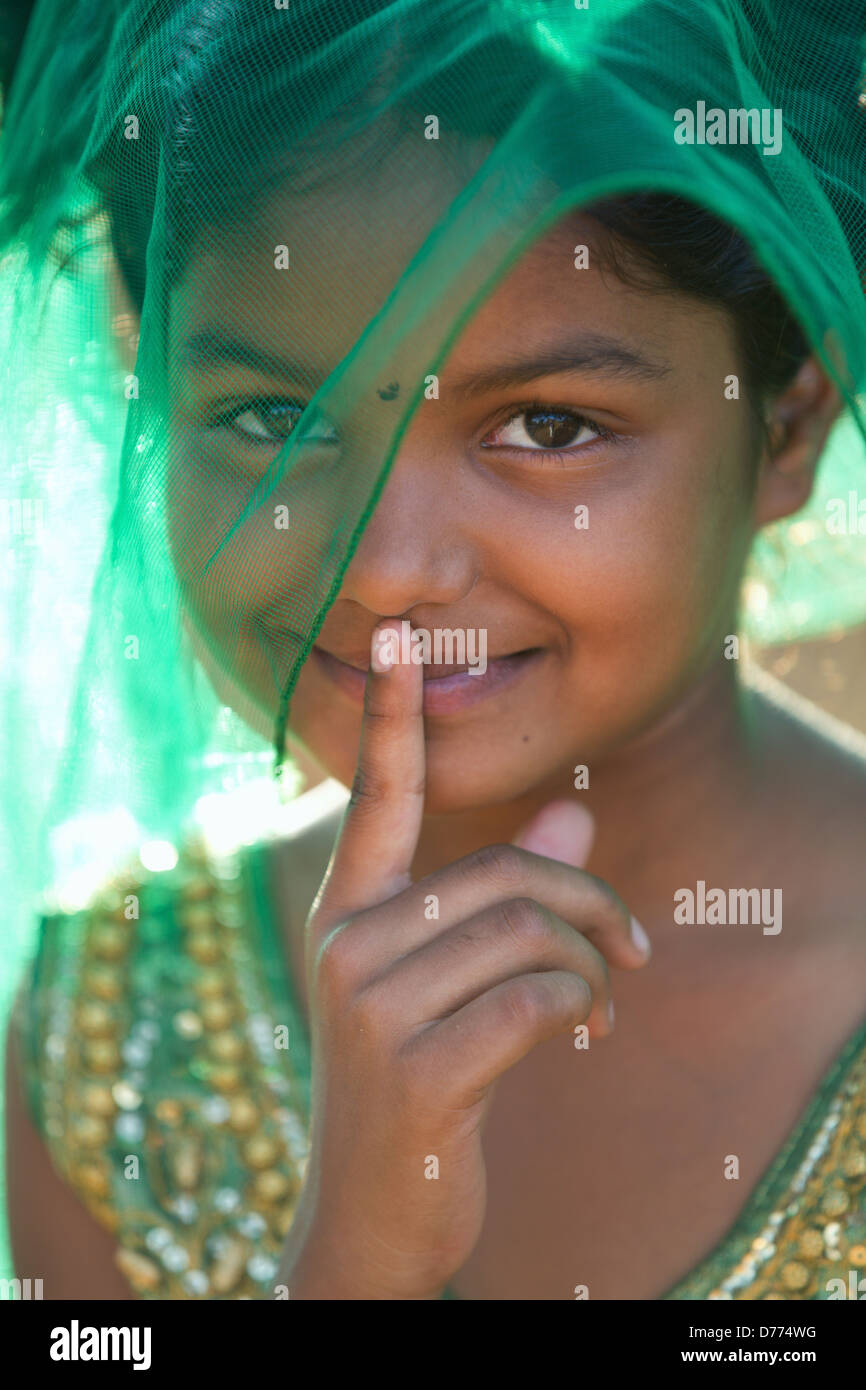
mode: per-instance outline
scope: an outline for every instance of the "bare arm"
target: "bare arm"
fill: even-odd
[[[42,1279],[44,1299],[132,1300],[135,1296],[113,1261],[114,1239],[85,1208],[54,1167],[46,1147],[31,1118],[22,1093],[12,1028],[7,1031],[6,1062],[6,1118],[7,1196],[11,1244],[16,1274],[21,1278]]]

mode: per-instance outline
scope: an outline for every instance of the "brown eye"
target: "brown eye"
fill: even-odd
[[[575,437],[579,435],[582,424],[578,417],[571,416],[566,412],[543,409],[523,412],[526,433],[533,442],[544,448],[564,448],[575,442]]]
[[[485,441],[486,447],[511,449],[528,453],[580,451],[583,446],[592,443],[594,439],[614,439],[612,432],[579,414],[565,409],[541,405],[534,405],[519,409]]]

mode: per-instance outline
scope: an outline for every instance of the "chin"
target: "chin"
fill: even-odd
[[[531,744],[523,745],[516,751],[506,745],[498,748],[494,741],[484,744],[484,755],[479,759],[477,741],[463,753],[458,747],[445,741],[438,747],[435,739],[428,742],[425,814],[434,815],[468,811],[510,802],[531,792],[545,777],[546,772]]]
[[[444,740],[438,748],[434,739],[427,743],[426,789],[424,815],[435,816],[482,810],[487,807],[507,803],[530,793],[544,780],[553,788],[551,795],[567,795],[571,785],[569,766],[549,769],[545,778],[536,753],[527,745],[516,758],[506,747],[496,750],[488,745],[484,757],[479,759],[477,742],[464,753],[453,743]],[[351,787],[356,769],[356,748],[348,749],[345,757],[335,756],[332,737],[324,746],[298,731],[298,735],[326,773],[347,788]]]

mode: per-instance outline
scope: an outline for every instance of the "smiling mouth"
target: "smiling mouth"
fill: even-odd
[[[425,715],[457,713],[509,687],[544,656],[543,648],[534,647],[488,659],[484,671],[467,663],[423,664],[423,710]],[[311,653],[319,670],[357,703],[362,703],[368,667],[343,660],[315,645]]]

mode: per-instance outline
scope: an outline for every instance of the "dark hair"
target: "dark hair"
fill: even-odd
[[[604,228],[602,242],[595,255],[625,283],[647,292],[678,293],[727,311],[733,319],[744,379],[744,393],[753,410],[761,438],[767,442],[769,432],[763,409],[765,402],[784,391],[812,350],[806,335],[770,276],[757,260],[743,237],[734,227],[687,200],[673,195],[655,193],[630,195],[596,202],[584,210]]]
[[[280,12],[263,10],[260,22],[273,25],[273,42],[263,41],[261,25],[244,25],[243,0],[202,0],[193,20],[180,18],[170,34],[172,61],[158,69],[157,82],[142,95],[140,138],[124,143],[123,156],[118,158],[116,132],[91,154],[84,172],[108,218],[112,246],[132,301],[139,310],[144,300],[147,252],[159,177],[163,176],[172,207],[160,253],[174,274],[184,265],[197,230],[231,220],[239,205],[250,216],[250,170],[245,170],[242,196],[233,186],[224,157],[226,95],[231,99],[236,143],[243,132],[246,152],[256,148],[258,131],[275,127],[285,131],[285,162],[272,161],[255,174],[258,196],[287,176],[297,183],[315,169],[318,142],[328,140],[328,122],[309,129],[305,112],[321,100],[298,62],[287,92],[284,30]],[[740,351],[744,394],[764,439],[764,403],[786,387],[812,348],[776,285],[739,232],[709,210],[673,194],[654,192],[613,196],[583,208],[603,230],[596,256],[626,283],[649,292],[682,294],[730,313]],[[495,45],[509,80],[498,90],[478,91],[468,109],[459,92],[475,88],[472,49],[455,57],[447,25],[442,31],[431,13],[429,44],[442,57],[422,91],[412,91],[398,102],[398,112],[436,111],[455,128],[472,137],[496,137],[511,121],[536,80],[534,50],[516,33],[493,32],[486,43],[486,57]],[[386,141],[393,131],[387,120],[381,130],[366,128],[383,90],[375,44],[358,54],[344,95],[338,74],[333,95],[333,123],[341,133],[352,127]],[[294,58],[332,41],[355,22],[386,24],[388,7],[379,0],[343,0],[340,6],[321,5],[312,22],[306,13],[291,33]],[[123,37],[130,69],[146,68],[148,6],[144,6],[139,25],[133,10]],[[361,62],[367,66],[369,109],[356,101]],[[85,218],[67,221],[61,232],[76,231]],[[244,71],[256,72],[256,82],[248,92]],[[302,167],[288,162],[300,150]]]
[[[681,197],[660,193],[636,193],[589,204],[581,210],[601,225],[604,234],[594,242],[595,262],[609,269],[624,283],[648,293],[679,294],[728,311],[733,321],[743,377],[743,393],[751,409],[759,437],[766,443],[769,433],[764,412],[765,403],[784,391],[812,351],[807,337],[769,274],[761,267],[744,238],[732,227],[707,210]],[[145,237],[136,239],[127,219],[120,225],[112,218],[113,240],[125,280],[138,309],[143,301]]]

